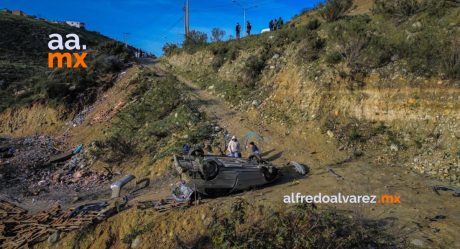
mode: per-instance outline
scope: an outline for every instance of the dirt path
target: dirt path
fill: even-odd
[[[358,159],[335,165],[333,170],[338,174],[343,176],[344,180],[339,180],[327,171],[327,166],[347,159],[350,155],[343,151],[339,151],[333,139],[320,132],[319,128],[312,127],[288,128],[283,125],[275,123],[262,125],[258,120],[257,109],[242,112],[233,110],[230,105],[210,92],[199,89],[194,83],[180,76],[176,76],[191,88],[195,98],[202,103],[202,109],[214,121],[242,140],[246,136],[256,134],[262,138],[256,141],[265,153],[265,158],[269,158],[275,165],[282,165],[291,160],[295,160],[308,165],[312,169],[309,176],[297,182],[284,183],[262,189],[244,193],[248,198],[278,203],[282,203],[283,196],[299,192],[303,194],[316,195],[320,193],[333,195],[338,193],[352,195],[393,195],[400,196],[401,204],[321,204],[319,208],[328,208],[333,207],[338,209],[352,212],[357,217],[381,220],[389,231],[401,236],[412,244],[430,248],[460,248],[460,241],[457,236],[460,232],[460,213],[459,204],[460,198],[454,197],[449,193],[443,193],[436,195],[430,187],[437,183],[422,176],[413,173],[402,167],[389,166],[376,160],[376,156],[369,152]]]

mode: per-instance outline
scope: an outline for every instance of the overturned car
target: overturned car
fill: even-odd
[[[308,167],[295,162],[291,162],[289,167],[280,169],[269,163],[260,159],[252,158],[244,159],[224,156],[206,155],[200,151],[185,156],[173,155],[173,166],[181,176],[188,188],[201,195],[208,196],[214,196],[225,195],[255,187],[259,187],[273,182],[284,176],[303,175],[308,174]]]

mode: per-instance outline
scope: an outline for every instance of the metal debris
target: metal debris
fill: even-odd
[[[140,209],[144,209],[153,208],[157,211],[160,212],[164,212],[172,209],[181,207],[184,208],[190,207],[193,205],[191,201],[185,202],[181,202],[177,201],[173,198],[168,198],[164,199],[147,201],[141,201],[137,203],[137,208]]]
[[[458,197],[460,197],[460,189],[446,186],[436,185],[432,187],[433,190],[436,194],[440,195],[439,191],[449,191],[453,192],[453,196]]]
[[[111,184],[110,188],[112,189],[112,194],[111,198],[116,198],[120,197],[120,193],[122,188],[128,183],[132,180],[135,179],[135,176],[131,175],[127,175],[125,176],[119,180]]]
[[[344,177],[338,174],[330,167],[327,168],[329,173],[330,173],[338,179],[336,180],[344,180]]]

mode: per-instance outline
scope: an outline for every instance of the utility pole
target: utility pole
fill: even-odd
[[[184,26],[185,36],[187,37],[189,33],[189,0],[185,0],[184,13]]]
[[[128,47],[128,36],[131,34],[127,32],[124,32],[123,35],[123,40],[125,44],[125,47]]]
[[[235,0],[232,0],[232,2],[239,6],[239,7],[243,9],[243,23],[242,25],[245,29],[246,31],[246,11],[250,9],[252,9],[258,7],[258,5],[249,6],[249,7],[242,5],[239,1]]]

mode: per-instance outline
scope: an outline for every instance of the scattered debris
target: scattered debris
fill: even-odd
[[[47,136],[31,136],[22,138],[7,138],[0,140],[0,149],[6,151],[0,153],[0,173],[2,180],[0,183],[0,194],[9,198],[9,200],[14,200],[13,197],[21,199],[27,198],[33,196],[36,201],[35,196],[51,193],[62,193],[61,199],[65,199],[67,194],[72,195],[72,192],[77,192],[84,188],[99,189],[105,182],[110,180],[112,176],[106,172],[100,173],[91,170],[88,166],[92,163],[83,152],[84,146],[80,145],[70,150],[67,147],[62,138],[55,138]]]
[[[111,184],[110,188],[112,189],[112,194],[111,198],[116,198],[120,197],[120,193],[122,188],[128,183],[132,180],[135,179],[135,176],[131,175],[127,175],[125,176],[119,180]]]
[[[92,223],[98,222],[107,218],[110,213],[107,208],[109,204],[105,202],[82,205],[73,209],[63,210],[57,205],[47,210],[31,215],[25,210],[13,204],[0,199],[0,214],[2,219],[0,221],[0,247],[5,249],[28,248],[37,243],[47,240],[51,243],[55,243],[59,238],[61,234],[67,232],[78,229],[83,226]]]
[[[175,200],[179,202],[185,202],[190,200],[193,193],[194,193],[193,189],[192,189],[186,185],[184,181],[179,181],[181,182],[178,182],[172,192],[172,195]]]
[[[336,180],[344,180],[344,177],[340,175],[339,175],[330,167],[327,168],[329,173],[330,173],[338,179]]]
[[[308,174],[309,168],[299,163],[294,161],[290,161],[290,165],[294,166],[295,171],[299,174],[303,176],[307,174]]]
[[[432,187],[433,191],[437,194],[439,195],[441,194],[437,191],[449,191],[453,192],[453,196],[458,197],[460,197],[460,189],[446,186],[437,185]]]
[[[142,201],[138,202],[137,207],[139,209],[144,209],[153,208],[157,211],[160,212],[164,212],[170,210],[174,208],[183,207],[190,207],[193,205],[192,202],[181,202],[177,201],[172,197],[169,198],[149,201]]]
[[[431,221],[435,221],[442,220],[448,218],[444,215],[437,215],[432,218],[430,218],[426,217]]]

